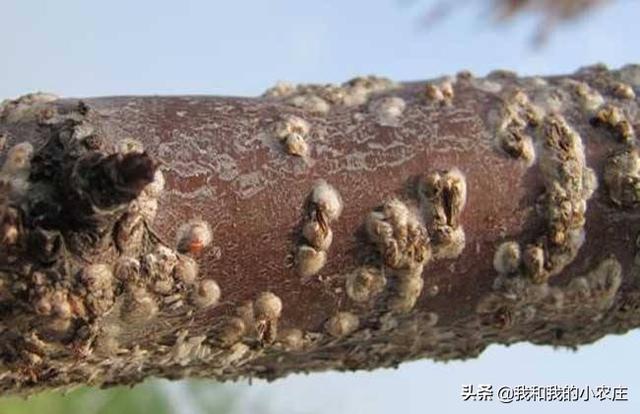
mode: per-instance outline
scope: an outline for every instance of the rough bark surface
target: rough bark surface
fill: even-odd
[[[149,376],[230,379],[245,377],[277,378],[295,371],[374,369],[420,358],[445,360],[476,357],[491,343],[509,344],[521,341],[573,348],[613,333],[623,333],[640,325],[640,285],[637,232],[640,197],[640,162],[634,130],[640,128],[636,92],[640,92],[640,66],[631,65],[615,71],[596,65],[567,76],[522,78],[503,70],[479,79],[466,72],[428,82],[396,83],[377,77],[356,78],[342,85],[277,85],[258,98],[188,96],[61,99],[45,94],[28,95],[0,105],[0,390],[25,393],[80,384],[132,384]]]

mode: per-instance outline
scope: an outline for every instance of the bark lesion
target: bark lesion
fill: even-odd
[[[216,304],[220,295],[218,284],[210,279],[197,280],[197,266],[192,259],[169,248],[157,236],[151,227],[164,181],[157,162],[137,146],[117,145],[112,150],[91,124],[96,119],[89,106],[80,101],[75,110],[59,112],[36,98],[16,100],[3,105],[2,118],[9,122],[26,122],[25,117],[36,120],[45,139],[41,147],[34,149],[29,142],[16,144],[8,152],[0,176],[2,188],[0,203],[0,264],[2,271],[2,324],[0,354],[5,370],[2,375],[2,389],[72,383],[98,376],[101,358],[136,352],[122,347],[119,337],[125,339],[128,329],[135,329],[134,321],[145,323],[157,316],[160,309],[170,312],[180,308],[205,308]],[[72,368],[81,359],[83,368]],[[197,229],[190,229],[195,238],[199,237]],[[82,372],[92,366],[93,374]]]

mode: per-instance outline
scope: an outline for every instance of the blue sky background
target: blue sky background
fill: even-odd
[[[132,94],[193,94],[258,95],[278,80],[298,82],[341,82],[356,75],[373,73],[399,80],[427,79],[467,68],[479,76],[495,68],[510,68],[522,74],[550,74],[571,72],[581,66],[601,61],[615,68],[626,63],[640,63],[640,0],[617,0],[603,11],[557,29],[544,49],[530,48],[536,20],[528,16],[502,26],[492,25],[481,0],[471,0],[433,27],[420,26],[420,17],[436,2],[425,0],[327,0],[310,2],[298,0],[239,0],[222,2],[181,0],[129,1],[18,1],[0,0],[0,100],[39,89],[65,96],[86,96]],[[437,364],[426,361],[405,364],[396,370],[382,370],[371,373],[340,374],[334,373],[295,376],[270,384],[257,381],[250,388],[245,383],[224,385],[223,389],[243,396],[238,412],[264,412],[265,405],[274,413],[422,413],[469,409],[477,414],[501,412],[564,412],[599,413],[604,409],[631,413],[640,409],[640,382],[638,356],[640,334],[636,333],[609,338],[575,352],[527,345],[490,348],[480,359],[461,363]],[[498,385],[628,385],[631,402],[570,404],[566,403],[501,404],[461,402],[461,385],[482,383]],[[185,414],[198,412],[185,396],[184,383],[161,382],[177,413]]]

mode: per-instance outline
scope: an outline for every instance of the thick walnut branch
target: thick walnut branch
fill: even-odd
[[[640,325],[640,292],[636,238],[640,199],[640,160],[636,139],[640,66],[628,66],[616,72],[597,65],[568,76],[521,78],[502,70],[478,79],[467,72],[429,82],[398,84],[377,77],[358,78],[341,85],[278,85],[259,98],[191,97],[124,97],[75,100],[34,93],[0,106],[0,312],[0,388],[6,392],[26,392],[82,384],[126,384],[151,376],[232,378],[257,376],[271,379],[298,371],[370,369],[426,357],[441,360],[477,357],[488,344],[524,342],[574,347],[613,333],[621,333]]]

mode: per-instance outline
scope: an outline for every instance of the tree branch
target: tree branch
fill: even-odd
[[[399,84],[377,77],[358,78],[341,85],[277,85],[258,98],[200,97],[119,97],[76,100],[35,93],[0,105],[1,188],[0,199],[0,388],[6,392],[28,392],[80,384],[132,384],[149,376],[230,379],[245,377],[275,378],[300,371],[371,369],[420,358],[443,360],[477,357],[488,344],[524,342],[573,347],[634,328],[640,323],[640,292],[635,224],[640,202],[640,160],[637,147],[639,67],[631,65],[614,72],[597,65],[566,76],[521,78],[501,70],[481,79],[463,71],[454,78]]]

